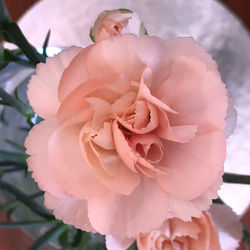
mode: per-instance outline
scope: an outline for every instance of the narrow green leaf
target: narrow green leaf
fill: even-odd
[[[3,160],[5,161],[0,161],[0,168],[6,168],[10,167],[17,166],[20,168],[25,169],[27,168],[27,164],[25,163],[16,162],[11,160]]]
[[[4,160],[5,161],[9,161],[17,163],[24,164],[26,165],[26,160],[28,157],[29,156],[23,153],[18,153],[2,150],[0,150],[0,159]]]
[[[23,102],[17,99],[8,93],[2,88],[0,86],[0,97],[1,97],[3,101],[7,103],[18,111],[27,118],[33,117],[34,116],[34,112],[31,107],[26,104]]]
[[[14,222],[0,222],[0,228],[8,228],[21,227],[25,226],[40,225],[46,224],[55,223],[55,221],[47,220],[39,220],[37,221],[30,221]]]
[[[225,204],[221,198],[219,196],[218,198],[213,200],[213,203],[216,204]]]
[[[7,8],[5,4],[5,1],[4,0],[0,0],[0,22],[10,22],[11,20],[11,18],[8,12]]]
[[[50,220],[54,220],[54,216],[50,214],[42,207],[36,202],[27,195],[22,192],[15,187],[8,183],[0,179],[0,188],[1,188],[7,191],[16,197],[16,199],[23,203],[24,204],[35,213],[40,216]]]
[[[22,145],[20,144],[15,142],[15,141],[8,139],[6,139],[5,142],[10,145],[14,147],[16,149],[21,151],[22,152],[23,152],[27,149]]]
[[[46,36],[45,40],[43,44],[43,54],[46,58],[47,57],[46,48],[47,50],[49,40],[50,38],[51,30],[49,30]]]
[[[8,210],[14,208],[18,207],[20,204],[20,202],[16,200],[12,200],[12,201],[7,202],[4,204],[0,206],[0,212]]]
[[[90,234],[79,229],[77,229],[76,234],[72,243],[72,247],[77,247],[81,244],[84,234],[89,234],[85,236],[88,236],[84,239],[86,239],[85,243],[89,242],[90,238]]]
[[[67,226],[60,222],[56,226],[52,228],[48,231],[42,236],[36,240],[36,242],[28,249],[31,250],[38,250],[45,246],[50,240],[59,236],[67,227]]]
[[[68,249],[70,248],[69,239],[69,230],[65,230],[59,237],[59,239],[58,239],[60,244],[63,250],[64,249]]]
[[[136,241],[126,250],[138,250],[137,246]]]
[[[250,184],[250,175],[233,174],[231,173],[224,173],[223,177],[223,181],[227,183],[244,184]]]
[[[44,191],[40,191],[36,193],[29,196],[31,199],[34,199],[40,196],[44,195]]]

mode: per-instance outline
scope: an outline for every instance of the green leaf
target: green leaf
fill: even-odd
[[[213,203],[216,204],[225,204],[221,198],[219,196],[218,198],[213,200]]]
[[[61,222],[56,225],[56,226],[52,228],[48,231],[42,236],[36,240],[36,242],[28,249],[31,250],[38,250],[43,248],[50,240],[59,236],[67,227],[67,225],[65,225]]]
[[[223,182],[229,183],[242,184],[250,184],[250,175],[244,175],[228,173],[224,173],[223,178]]]
[[[12,200],[12,201],[7,202],[4,204],[0,206],[0,212],[15,208],[17,208],[20,204],[20,202],[16,200]]]
[[[2,168],[17,166],[20,168],[25,169],[27,168],[27,164],[25,163],[21,163],[10,160],[3,160],[5,161],[0,161],[0,168],[4,167]]]
[[[43,54],[46,58],[47,57],[46,48],[47,50],[49,40],[50,38],[51,30],[49,30],[46,36],[45,40],[43,44]]]
[[[138,249],[137,246],[136,241],[126,250],[137,250]]]
[[[24,146],[18,143],[16,143],[16,142],[9,139],[6,139],[5,142],[12,146],[16,149],[22,151],[20,152],[24,152],[26,149]]]
[[[45,62],[45,58],[44,56],[39,54],[35,49],[27,40],[19,27],[11,18],[9,14],[6,6],[4,0],[0,0],[0,35],[7,41],[16,44],[23,52],[31,62],[35,65],[40,62]]]
[[[70,248],[69,239],[69,230],[65,230],[60,236],[58,240],[59,240],[59,242],[62,247],[62,249],[68,249]]]
[[[80,245],[82,241],[84,234],[85,236],[85,242],[83,243],[88,243],[90,240],[90,234],[79,229],[77,229],[76,234],[72,243],[72,247],[76,247]]]
[[[4,0],[0,0],[0,22],[10,22],[11,20],[11,18],[8,12],[7,8],[5,4],[5,1]]]
[[[119,8],[118,10],[122,13],[126,13],[124,14],[128,13],[132,13],[134,12],[130,10],[125,8]]]
[[[3,99],[1,100],[5,102],[9,105],[14,108],[18,111],[23,115],[25,116],[28,121],[30,121],[30,120],[34,115],[35,114],[32,108],[28,105],[21,101],[21,100],[14,97],[8,93],[2,88],[0,88],[0,97]]]
[[[148,35],[147,29],[146,28],[143,22],[141,22],[140,29],[140,34],[143,35]]]
[[[93,26],[90,30],[90,31],[89,35],[92,41],[95,42],[96,41],[95,38]]]
[[[55,219],[53,215],[50,214],[42,207],[27,195],[22,192],[15,187],[8,183],[0,179],[0,188],[1,188],[7,191],[16,197],[16,199],[23,203],[35,213],[40,216],[45,218],[49,220],[53,220]]]
[[[0,222],[0,228],[9,228],[20,227],[27,226],[38,225],[42,225],[46,224],[55,223],[55,221],[47,220],[40,220],[36,221],[30,221],[14,222]]]
[[[12,162],[16,163],[25,164],[26,166],[26,160],[28,157],[29,156],[23,153],[18,153],[2,150],[0,150],[0,159],[10,162]]]

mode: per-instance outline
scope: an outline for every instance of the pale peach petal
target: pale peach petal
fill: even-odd
[[[220,129],[224,129],[224,119],[226,115],[227,107],[227,98],[225,86],[222,82],[220,77],[215,73],[206,69],[206,65],[195,58],[190,58],[182,56],[172,61],[171,66],[170,75],[157,89],[154,94],[157,98],[162,99],[163,97],[167,100],[170,107],[178,112],[178,114],[169,113],[169,118],[172,126],[183,125],[198,125],[202,127],[198,130],[202,129],[206,131],[210,129],[206,123],[211,124]]]
[[[152,178],[142,177],[141,180],[140,185],[128,196],[108,192],[101,196],[89,200],[88,204],[89,218],[94,228],[102,234],[111,234],[116,237],[120,238],[127,237],[129,238],[134,236],[141,232],[147,232],[159,227],[162,223],[162,221],[169,217],[168,207],[168,195],[160,189]],[[151,218],[147,219],[144,218]]]
[[[190,125],[176,126],[171,127],[168,117],[165,111],[161,109],[158,109],[159,123],[159,125],[154,132],[156,135],[164,139],[178,142],[182,143],[186,143],[187,142],[194,137],[197,130],[198,126],[194,125]]]
[[[152,104],[151,103],[140,100],[134,103],[134,105],[130,106],[125,112],[122,117],[120,117],[116,116],[116,118],[122,126],[129,130],[130,131],[137,134],[143,134],[148,133],[156,129],[159,124],[158,112],[156,107]]]
[[[87,121],[92,115],[93,111],[88,109],[78,114],[71,117],[61,123],[59,127],[55,130],[49,141],[48,148],[48,157],[50,166],[53,174],[58,181],[62,189],[66,190],[68,194],[72,195],[79,198],[89,198],[93,196],[99,195],[105,191],[105,187],[98,181],[93,172],[91,168],[85,160],[82,154],[79,140],[80,132],[83,123]]]
[[[111,124],[107,122],[104,122],[103,127],[99,132],[95,134],[93,139],[92,139],[94,143],[103,148],[109,150],[114,150],[115,148],[115,147],[112,134]]]
[[[225,138],[222,131],[210,133],[204,135],[200,135],[195,137],[187,143],[183,144],[168,141],[163,143],[166,150],[165,156],[162,162],[166,168],[166,174],[157,173],[157,180],[161,186],[165,191],[183,199],[190,200],[197,198],[199,196],[212,184],[223,168],[223,164],[225,159],[226,148],[225,143]]]
[[[33,172],[32,176],[35,180],[40,188],[41,189],[49,192],[59,197],[65,197],[65,193],[58,184],[56,179],[52,172],[51,167],[48,162],[48,142],[51,136],[58,125],[58,121],[54,118],[47,118],[47,119],[34,126],[30,131],[28,136],[25,141],[26,154],[30,155],[27,161],[28,166],[28,170]],[[52,179],[54,181],[47,181]]]
[[[126,238],[120,239],[116,238],[111,235],[107,235],[106,238],[106,246],[108,250],[124,250],[128,249],[131,244],[133,243],[134,239],[132,238]]]
[[[133,91],[130,91],[123,95],[119,98],[113,103],[111,108],[112,112],[117,113],[115,114],[119,115],[123,114],[127,107],[131,105],[135,99],[137,94]]]
[[[151,163],[158,163],[163,157],[164,151],[163,153],[164,148],[163,144],[159,138],[153,134],[151,133],[147,133],[149,134],[139,135],[131,135],[129,139],[129,141],[133,149],[140,154],[142,158],[144,158],[150,162]]]
[[[208,71],[212,71],[219,75],[217,63],[214,61],[209,53],[207,53],[205,49],[191,37],[177,37],[177,38],[165,40],[164,42],[165,44],[165,54],[164,59],[160,67],[158,67],[156,71],[153,72],[154,77],[154,83],[152,91],[154,92],[158,87],[158,84],[160,84],[168,77],[170,70],[169,68],[171,64],[171,61],[181,56],[185,56],[191,58],[196,58],[205,64]]]
[[[87,161],[92,168],[96,176],[101,183],[107,187],[110,191],[128,195],[135,189],[140,182],[140,176],[136,173],[130,170],[121,160],[118,156],[115,150],[105,150],[100,147],[96,146],[92,143],[91,143],[90,139],[86,133],[86,128],[83,128],[80,134],[81,140],[82,152],[86,161]]]
[[[86,62],[88,55],[89,51],[92,49],[93,45],[89,45],[88,47],[84,48],[81,49],[81,50],[69,64],[67,68],[64,70],[59,83],[58,90],[58,98],[61,103],[75,88],[76,88],[81,84],[86,81],[88,80],[95,79],[95,77],[93,78],[89,78],[88,76],[88,72],[86,68]]]
[[[171,226],[171,235],[170,237],[172,240],[176,238],[177,237],[188,236],[192,238],[197,240],[198,239],[198,235],[201,231],[201,229],[199,225],[196,221],[184,222],[184,221],[177,218],[175,218],[170,220]],[[164,228],[164,224],[161,228],[162,231]]]
[[[221,250],[220,244],[219,242],[218,235],[216,231],[216,229],[209,215],[205,212],[203,212],[203,216],[200,218],[194,218],[193,220],[200,224],[201,232],[199,235],[198,239],[191,239],[189,243],[189,245],[190,249],[195,250],[205,249],[210,250]]]
[[[210,209],[209,212],[210,213],[212,217],[219,234],[219,238],[222,248],[222,250],[234,250],[238,247],[241,240],[242,240],[243,234],[243,227],[241,223],[240,222],[240,218],[233,211],[229,206],[217,204],[213,204]]]
[[[129,145],[124,136],[122,132],[119,128],[117,120],[116,119],[113,123],[112,128],[113,133],[114,141],[116,148],[117,152],[119,156],[129,169],[130,169],[135,172],[137,172],[135,168],[135,165],[137,158],[135,154]]]
[[[98,80],[96,79],[87,81],[78,86],[75,90],[68,94],[67,98],[64,99],[57,113],[57,117],[61,120],[67,117],[68,116],[78,112],[89,106],[89,103],[84,99],[88,94],[96,89],[100,88],[102,86],[107,84],[116,82],[118,78],[118,76],[117,75],[113,75],[104,79]]]
[[[128,78],[138,81],[140,80],[141,74],[145,67],[148,67],[153,70],[157,67],[161,60],[165,50],[164,43],[159,39],[155,37],[148,37],[144,36],[138,39],[135,35],[124,35],[110,38],[97,43],[95,45],[91,50],[88,56],[87,65],[87,69],[89,74],[89,78],[100,78],[105,77],[106,74],[111,72],[116,74],[120,74],[126,72]],[[99,59],[101,54],[101,61]]]
[[[140,99],[144,98],[153,104],[162,109],[171,113],[176,113],[175,111],[166,104],[161,101],[151,94],[150,90],[147,86],[144,79],[145,75],[150,74],[148,73],[152,71],[149,69],[147,67],[143,73],[140,83],[140,88],[139,86],[138,94],[137,98]],[[165,95],[165,92],[164,93]]]
[[[88,97],[84,99],[90,104],[90,109],[91,107],[94,111],[91,124],[93,129],[98,129],[98,130],[102,128],[102,125],[106,118],[109,113],[110,115],[111,104],[105,100],[100,98],[94,97]]]
[[[57,55],[52,58],[46,58],[46,64],[42,63],[38,64],[36,70],[36,74],[32,76],[32,77],[28,85],[28,89],[27,94],[30,104],[34,110],[39,116],[43,118],[47,118],[53,115],[55,115],[59,107],[60,103],[58,99],[58,88],[60,79],[65,69],[71,61],[83,48],[77,47],[72,47],[63,51]]]
[[[91,232],[95,233],[96,231],[91,225],[88,218],[87,203],[85,200],[72,197],[59,198],[54,196],[47,192],[46,192],[44,196],[44,204],[47,209],[51,209],[56,217],[58,219],[62,220],[64,223],[73,225],[77,228],[82,230]]]

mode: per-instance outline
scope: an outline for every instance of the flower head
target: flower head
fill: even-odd
[[[104,40],[84,48],[73,47],[52,58],[47,59],[46,64],[39,64],[36,73],[32,78],[28,87],[28,98],[35,112],[45,120],[34,127],[27,138],[25,144],[29,155],[28,166],[40,188],[45,191],[45,205],[54,211],[55,217],[84,230],[128,237],[132,237],[159,227],[167,219],[176,217],[185,221],[202,215],[202,210],[207,209],[216,195],[222,180],[223,164],[225,157],[225,140],[223,130],[227,107],[227,94],[216,64],[200,45],[191,38],[180,38],[164,41],[156,37],[144,36],[139,38],[134,35],[123,35]]]
[[[91,39],[95,42],[101,41],[101,40],[112,37],[112,36],[128,34],[134,34],[138,36],[142,34],[146,34],[146,30],[144,26],[137,15],[131,11],[127,9],[117,9],[115,10],[106,10],[101,13],[98,17],[94,25],[91,29],[90,34]]]

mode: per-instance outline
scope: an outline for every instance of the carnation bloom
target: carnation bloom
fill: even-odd
[[[97,42],[110,37],[118,35],[130,34],[130,33],[138,36],[142,33],[143,35],[146,31],[138,16],[134,13],[131,11],[127,9],[118,9],[114,10],[106,10],[101,13],[98,17],[94,25],[91,29],[90,35],[92,39],[92,40]]]
[[[106,236],[106,245],[108,250],[126,250],[136,239],[137,246],[139,250],[221,250],[235,250],[238,246],[242,238],[242,226],[239,221],[239,219],[229,206],[223,205],[213,204],[208,212],[203,212],[201,218],[192,218],[192,221],[185,222],[177,218],[169,219],[167,220],[158,228],[146,233],[140,233],[136,238],[121,238],[123,239],[116,238],[110,235]]]
[[[192,221],[185,222],[177,218],[171,219],[165,221],[160,228],[147,233],[141,233],[136,239],[137,246],[139,250],[219,250],[221,249],[219,240],[217,232],[212,220],[210,216],[207,212],[203,212],[201,218],[193,218]],[[108,235],[106,243],[108,250],[126,250],[134,239],[120,241]]]
[[[32,78],[28,86],[28,99],[35,112],[45,120],[33,127],[25,141],[26,151],[30,156],[27,161],[32,175],[41,189],[45,191],[45,206],[53,211],[56,217],[83,230],[113,235],[119,237],[132,237],[159,227],[166,219],[176,217],[185,221],[201,216],[203,210],[207,209],[216,195],[222,181],[223,163],[225,159],[225,138],[222,130],[227,109],[227,96],[225,87],[217,70],[217,65],[199,44],[191,38],[180,38],[164,41],[155,37],[145,36],[138,38],[133,35],[123,35],[104,40],[84,48],[73,47],[37,66],[36,74]]]

